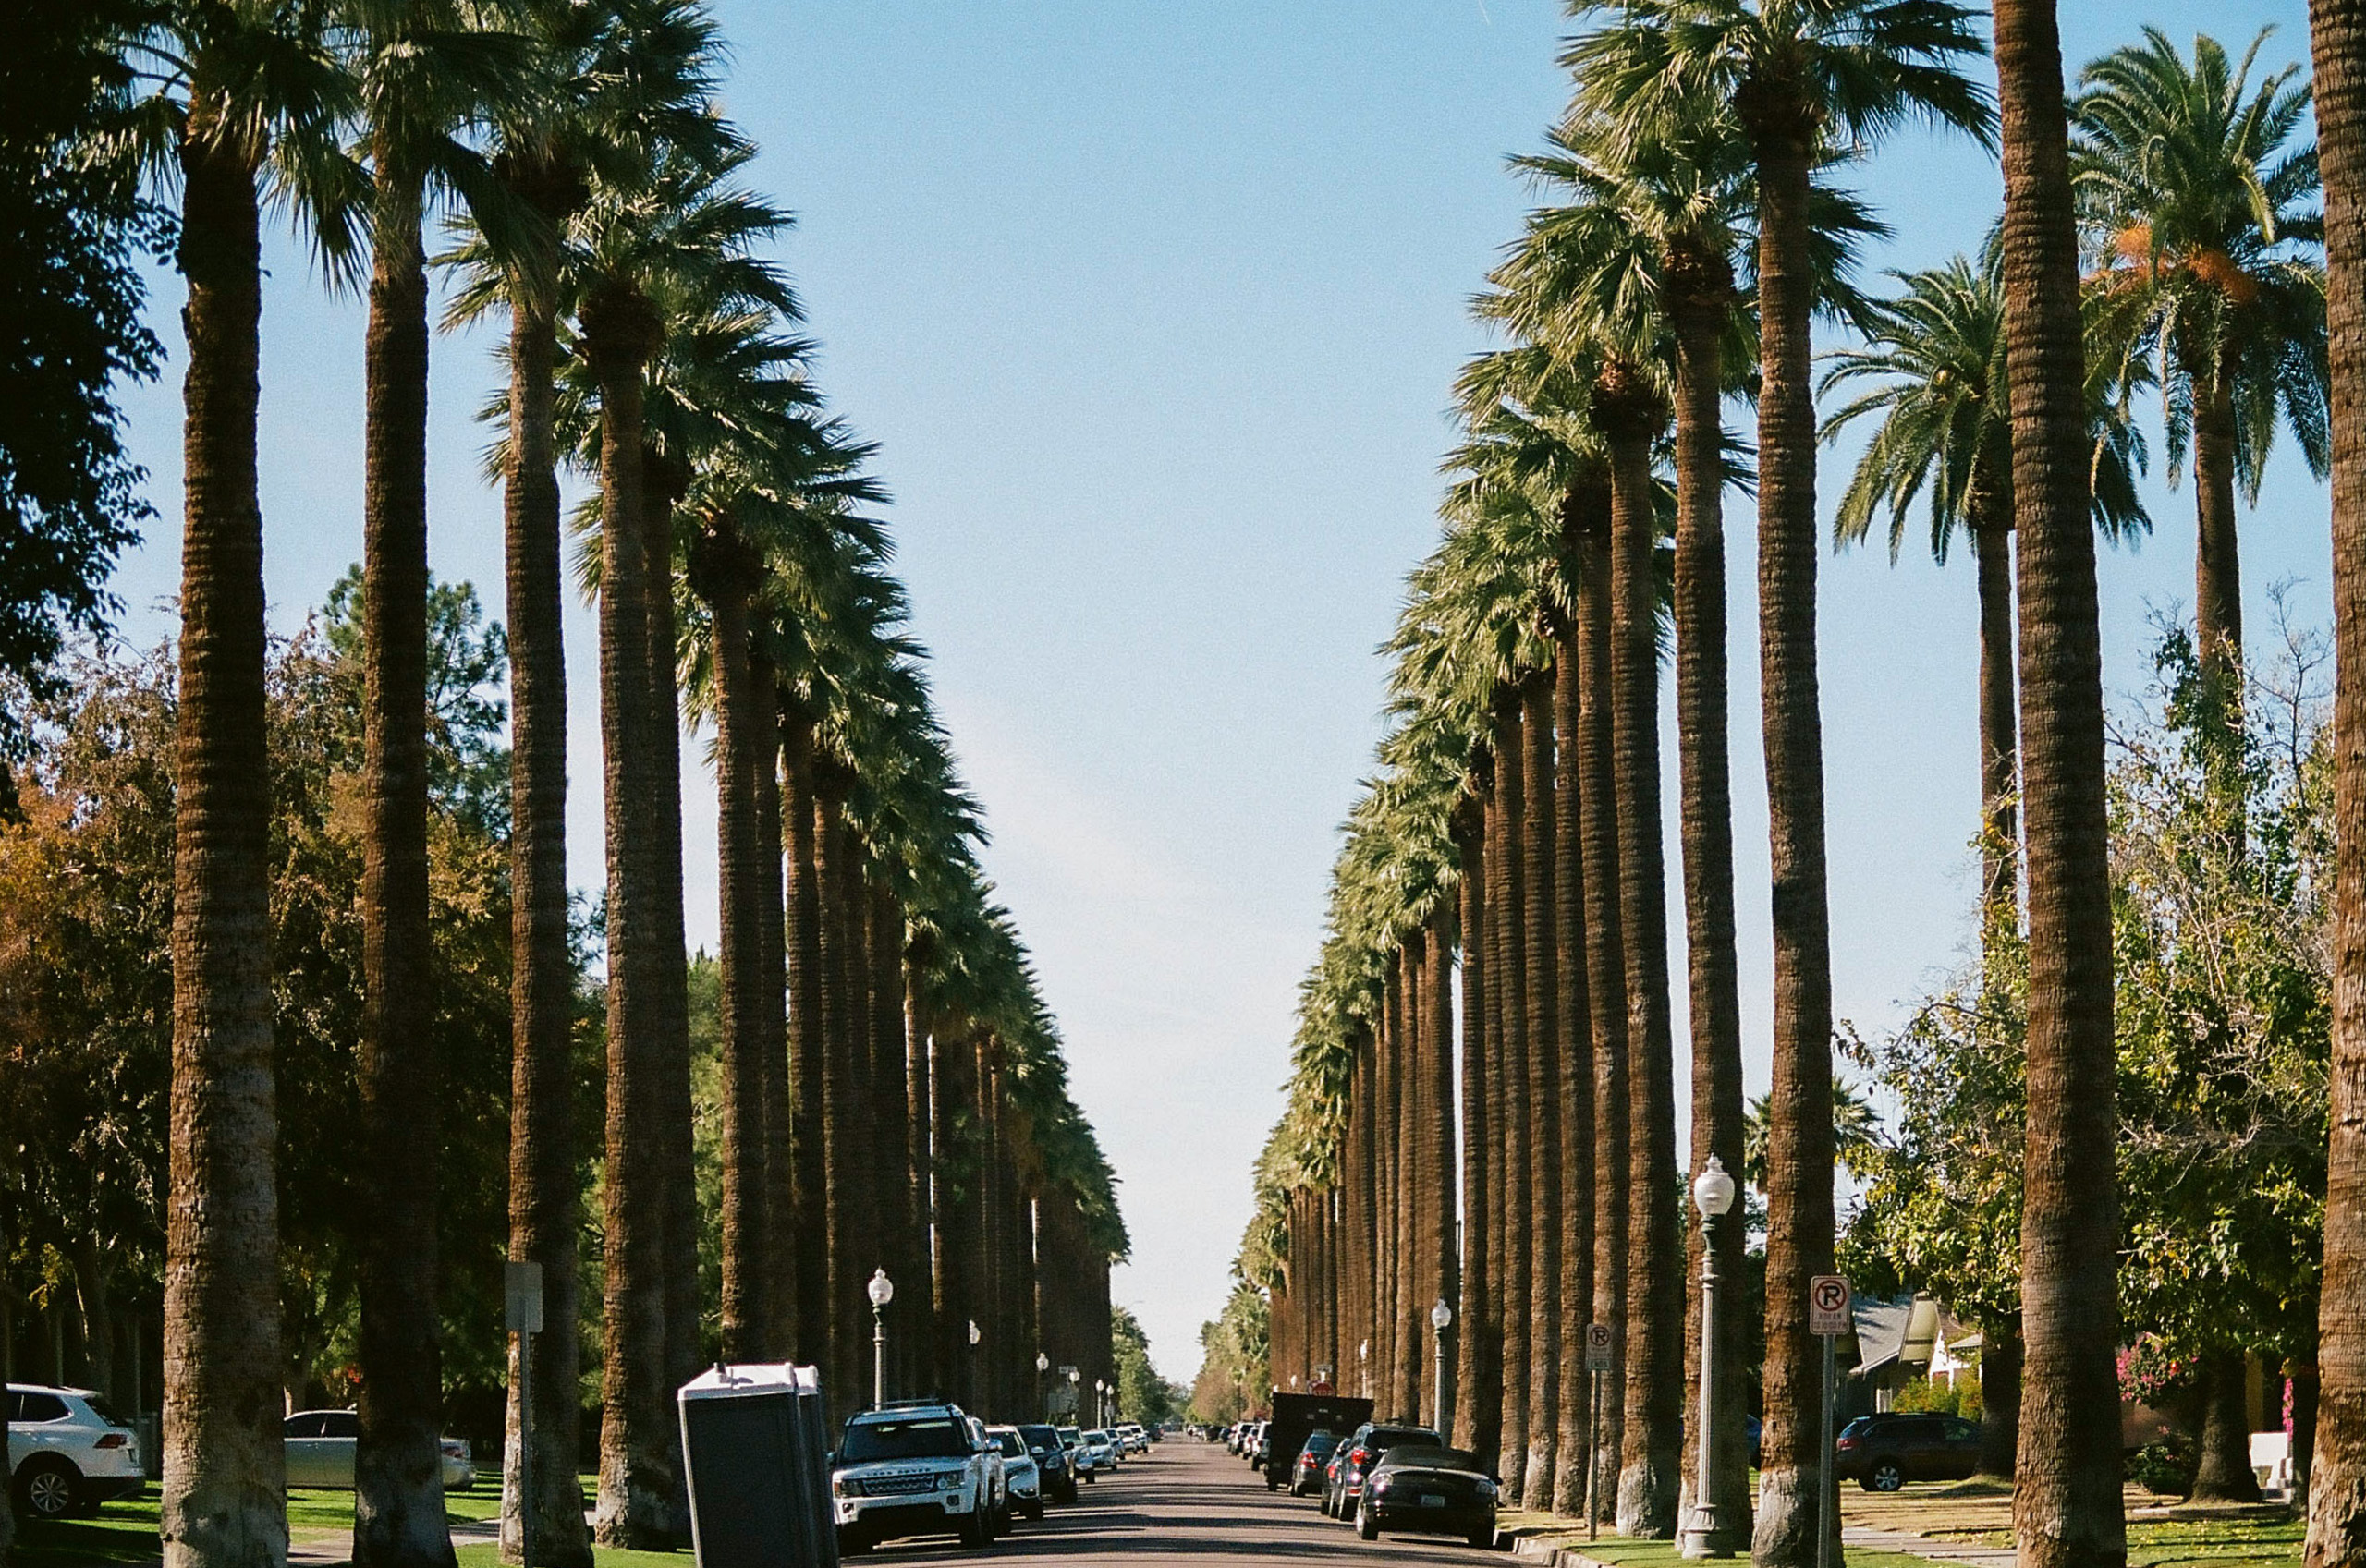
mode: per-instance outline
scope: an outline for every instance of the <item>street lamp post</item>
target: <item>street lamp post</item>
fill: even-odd
[[[973,1404],[982,1406],[985,1402],[982,1382],[979,1370],[979,1347],[982,1339],[982,1330],[973,1319],[967,1322],[967,1339],[970,1349],[970,1387]]]
[[[1050,1415],[1048,1388],[1046,1377],[1050,1365],[1048,1355],[1039,1350],[1034,1363],[1038,1375],[1038,1389],[1039,1407],[1047,1420]]]
[[[876,1270],[867,1287],[867,1294],[873,1309],[874,1320],[874,1408],[884,1404],[884,1363],[885,1337],[884,1328],[884,1309],[893,1300],[894,1287],[884,1267]]]
[[[1436,1428],[1442,1441],[1450,1440],[1450,1420],[1447,1382],[1446,1332],[1453,1320],[1452,1308],[1441,1298],[1433,1305],[1429,1317],[1433,1331],[1433,1412]]]
[[[1681,1550],[1685,1558],[1725,1558],[1734,1555],[1716,1502],[1724,1488],[1719,1465],[1717,1388],[1722,1370],[1718,1360],[1716,1222],[1729,1210],[1736,1197],[1736,1183],[1714,1154],[1693,1184],[1693,1196],[1703,1223],[1703,1260],[1701,1276],[1700,1429],[1693,1512],[1685,1528]]]
[[[1106,1403],[1104,1380],[1096,1377],[1095,1383],[1094,1428],[1098,1428],[1105,1426],[1105,1414]]]

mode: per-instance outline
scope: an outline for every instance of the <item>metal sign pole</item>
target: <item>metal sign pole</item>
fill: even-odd
[[[1821,1449],[1813,1472],[1819,1494],[1818,1508],[1817,1568],[1835,1568],[1839,1561],[1836,1555],[1835,1490],[1833,1474],[1836,1344],[1839,1337],[1851,1331],[1853,1295],[1843,1276],[1821,1274],[1811,1279],[1809,1290],[1809,1326],[1811,1332],[1823,1340],[1823,1368],[1821,1407]]]
[[[520,1568],[531,1568],[537,1491],[533,1483],[532,1453],[533,1407],[531,1402],[531,1363],[533,1337],[543,1328],[543,1283],[541,1264],[535,1260],[505,1264],[505,1299],[506,1325],[518,1337],[518,1430],[517,1477]]]
[[[1592,1371],[1591,1377],[1588,1453],[1588,1465],[1584,1493],[1588,1539],[1590,1543],[1597,1539],[1599,1512],[1597,1493],[1601,1466],[1599,1437],[1603,1375],[1600,1371]]]
[[[1832,1469],[1835,1410],[1835,1377],[1836,1335],[1826,1335],[1823,1337],[1822,1443],[1816,1473],[1819,1494],[1818,1568],[1830,1568],[1834,1562],[1835,1524],[1834,1518],[1835,1483]]]

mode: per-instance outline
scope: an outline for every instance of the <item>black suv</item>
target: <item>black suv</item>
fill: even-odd
[[[1042,1495],[1045,1500],[1070,1502],[1077,1501],[1077,1478],[1072,1455],[1063,1443],[1056,1428],[1046,1424],[1022,1424],[1018,1428],[1031,1454],[1035,1458],[1042,1475]]]
[[[1366,1422],[1342,1443],[1335,1474],[1323,1497],[1323,1512],[1343,1521],[1354,1518],[1367,1477],[1384,1451],[1399,1443],[1413,1443],[1432,1448],[1444,1447],[1444,1440],[1437,1431],[1424,1427]]]
[[[1978,1471],[1981,1445],[1977,1425],[1957,1416],[1935,1414],[1884,1413],[1859,1417],[1848,1423],[1835,1440],[1834,1461],[1835,1476],[1856,1480],[1869,1491],[1895,1492],[1909,1481],[1969,1478]]]

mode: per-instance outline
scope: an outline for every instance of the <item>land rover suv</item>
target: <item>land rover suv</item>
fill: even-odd
[[[982,1431],[958,1405],[936,1402],[909,1402],[868,1410],[848,1418],[833,1462],[832,1492],[841,1553],[860,1553],[880,1540],[911,1535],[953,1533],[972,1549],[986,1546],[993,1538],[997,1501]]]

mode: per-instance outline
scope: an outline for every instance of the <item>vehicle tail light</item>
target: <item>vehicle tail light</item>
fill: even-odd
[[[1360,1446],[1349,1454],[1349,1463],[1353,1465],[1361,1465],[1372,1457],[1372,1452],[1363,1447]]]
[[[109,1431],[98,1438],[92,1446],[99,1450],[113,1450],[127,1447],[129,1440],[128,1435],[122,1432]]]
[[[1835,1448],[1842,1451],[1855,1450],[1859,1445],[1859,1440],[1848,1437],[1841,1437],[1835,1440]]]

